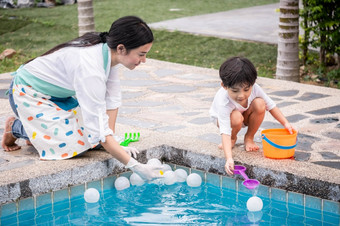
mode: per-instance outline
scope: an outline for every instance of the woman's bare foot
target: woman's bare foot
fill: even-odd
[[[31,140],[26,140],[26,145],[30,146],[34,146],[33,145],[30,141]]]
[[[254,142],[252,138],[246,138],[245,136],[244,141],[244,146],[246,151],[249,152],[253,151],[257,151],[259,150],[259,146]]]
[[[21,147],[14,142],[18,139],[12,135],[12,131],[11,128],[13,123],[15,119],[15,117],[10,117],[6,120],[5,125],[5,130],[3,134],[2,141],[2,146],[5,151],[14,151],[20,149]]]

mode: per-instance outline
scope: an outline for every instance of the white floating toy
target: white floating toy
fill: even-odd
[[[247,209],[252,212],[261,211],[263,207],[263,202],[259,197],[255,196],[254,196],[250,198],[249,198],[246,205],[247,205]]]
[[[161,161],[155,158],[151,158],[153,159],[149,159],[147,163],[149,165],[158,166],[162,166],[162,165]]]
[[[191,173],[187,178],[186,181],[188,185],[188,186],[193,187],[199,187],[201,185],[202,181],[201,177],[199,175],[195,173]]]
[[[128,178],[121,176],[116,179],[114,184],[116,189],[119,190],[123,190],[129,187],[130,187],[130,182]]]
[[[136,173],[132,173],[130,177],[130,181],[131,185],[135,185],[140,186],[144,184],[145,183],[143,179],[137,174]]]
[[[164,172],[168,171],[172,171],[172,169],[170,165],[166,164],[162,164],[162,171]]]
[[[177,169],[174,171],[176,175],[177,182],[185,182],[188,176],[187,172],[185,170],[181,169]]]
[[[176,183],[176,174],[172,171],[167,171],[165,172],[164,173],[164,184],[168,185],[172,185],[172,184]]]
[[[86,190],[84,194],[84,198],[87,203],[94,203],[98,202],[98,201],[100,197],[100,195],[97,189],[93,188],[90,188]]]

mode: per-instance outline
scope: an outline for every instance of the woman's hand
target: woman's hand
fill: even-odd
[[[131,157],[136,158],[137,156],[138,153],[139,155],[139,150],[133,147],[126,147],[122,146],[122,147]]]
[[[138,161],[131,157],[129,162],[127,163],[126,167],[130,169],[134,172],[138,174],[142,179],[148,181],[159,178],[163,177],[160,172],[161,169],[162,171],[162,166],[156,166],[145,164],[139,163]]]

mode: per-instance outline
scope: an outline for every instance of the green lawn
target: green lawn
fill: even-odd
[[[58,44],[76,38],[78,33],[77,4],[73,5],[61,6],[49,8],[5,9],[0,9],[0,52],[7,48],[15,49],[18,53],[14,58],[5,60],[0,62],[0,73],[13,71],[25,61],[39,55]],[[177,32],[154,30],[155,42],[147,57],[168,61],[217,69],[227,57],[238,55],[245,56],[252,60],[258,69],[261,76],[270,76],[274,75],[277,50],[275,45],[236,41],[193,35]],[[142,18],[148,23],[181,17],[230,10],[239,8],[280,2],[276,0],[194,0],[94,0],[95,25],[97,31],[107,31],[113,21],[122,16],[129,15],[136,15]],[[173,8],[182,9],[179,11],[169,11]]]

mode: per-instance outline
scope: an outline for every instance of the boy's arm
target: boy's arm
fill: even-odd
[[[282,113],[278,107],[275,107],[269,111],[274,118],[289,131],[290,134],[293,134],[293,129],[294,129]]]
[[[226,134],[222,134],[222,148],[224,152],[226,160],[225,169],[228,175],[233,175],[234,165],[234,161],[232,156],[231,143],[231,136]]]

